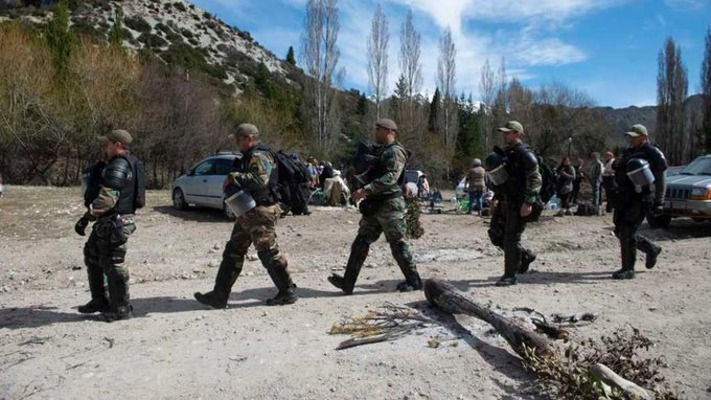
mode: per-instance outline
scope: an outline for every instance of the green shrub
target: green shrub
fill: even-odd
[[[186,9],[185,5],[181,2],[177,2],[177,1],[173,3],[173,6],[177,9],[184,12],[188,10]]]
[[[161,37],[154,34],[149,33],[145,33],[138,36],[138,41],[144,43],[147,47],[152,48],[159,48],[167,45],[168,43]]]
[[[100,38],[104,40],[105,36],[103,31],[94,27],[94,25],[87,21],[83,20],[75,21],[72,26],[72,30],[77,33],[77,35],[81,36],[85,36],[93,38]]]
[[[124,24],[128,27],[139,32],[143,33],[147,33],[151,32],[151,25],[140,16],[133,16],[124,18]]]

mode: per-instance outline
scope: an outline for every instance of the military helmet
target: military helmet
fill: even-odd
[[[508,173],[505,168],[505,157],[500,154],[496,152],[491,152],[486,158],[484,162],[484,167],[486,171],[486,177],[491,184],[495,186],[498,186],[504,183],[508,178]]]
[[[626,173],[631,182],[635,185],[637,192],[640,192],[642,187],[646,186],[654,182],[655,179],[648,162],[646,160],[639,158],[632,158],[626,162]]]
[[[497,152],[491,152],[485,159],[483,165],[486,171],[490,171],[503,164],[505,160],[504,156]]]

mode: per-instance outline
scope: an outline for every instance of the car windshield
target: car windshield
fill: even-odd
[[[685,175],[711,175],[711,157],[699,157],[692,162],[687,166],[686,166],[680,174]]]

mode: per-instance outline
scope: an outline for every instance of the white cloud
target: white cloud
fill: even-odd
[[[663,0],[668,7],[677,9],[688,10],[696,10],[704,8],[709,4],[707,0]]]

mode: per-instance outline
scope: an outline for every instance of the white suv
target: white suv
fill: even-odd
[[[674,175],[667,175],[666,184],[666,198],[663,215],[650,216],[646,217],[649,225],[655,228],[666,228],[674,217],[689,217],[699,222],[711,220],[711,154],[696,158],[696,159]]]
[[[227,176],[232,169],[236,159],[241,159],[241,153],[222,153],[204,159],[191,168],[186,174],[182,175],[175,180],[171,189],[173,205],[177,210],[185,210],[191,205],[202,206],[222,210],[228,218],[232,218],[231,211],[225,206],[223,192],[223,185]]]

